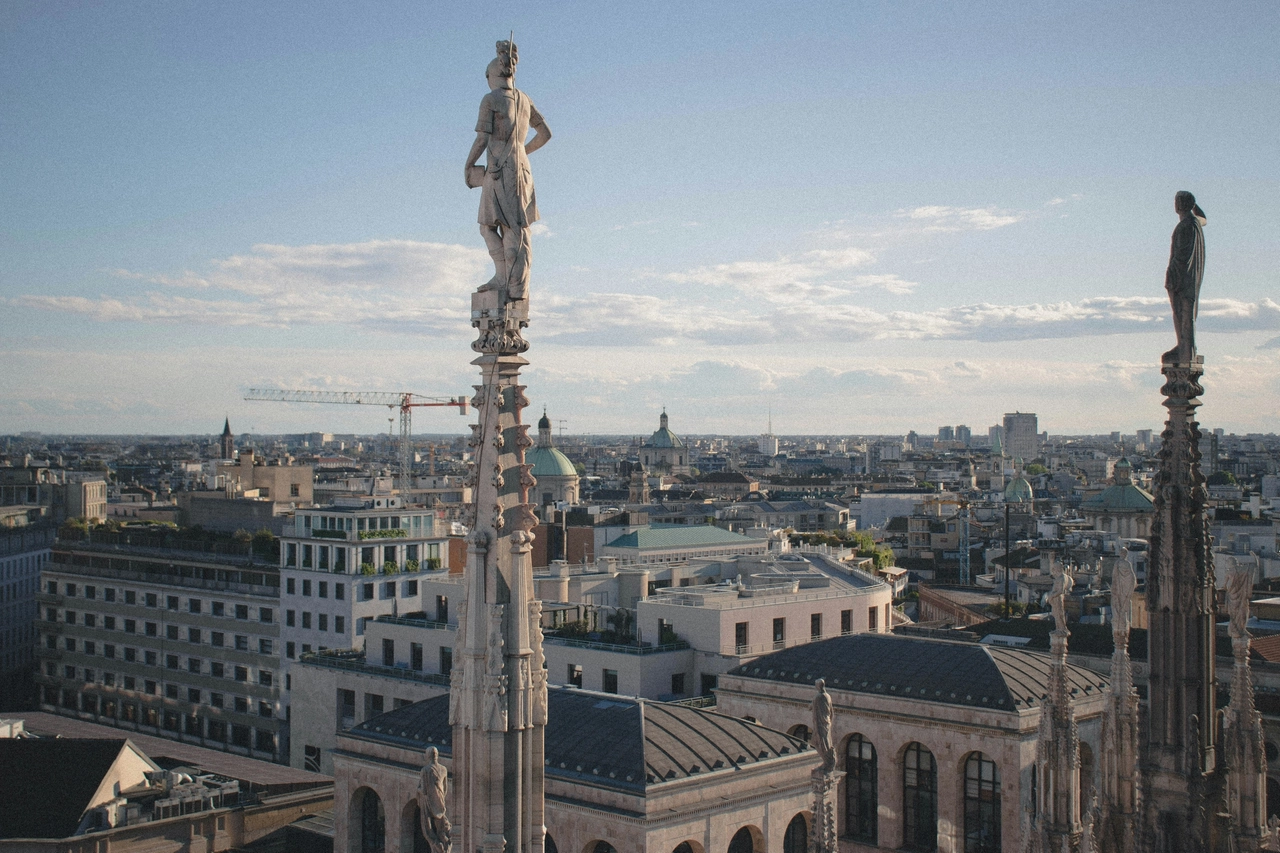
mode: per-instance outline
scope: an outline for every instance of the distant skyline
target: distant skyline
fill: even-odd
[[[461,173],[495,41],[514,28],[521,55],[518,82],[545,115],[555,138],[531,157],[543,219],[535,236],[527,396],[573,433],[647,435],[665,404],[677,434],[764,433],[770,408],[776,434],[901,434],[963,423],[982,433],[1010,410],[1034,411],[1051,435],[1161,428],[1159,355],[1174,342],[1163,285],[1176,190],[1192,190],[1208,214],[1206,269],[1198,339],[1206,364],[1202,425],[1238,433],[1275,431],[1280,419],[1280,84],[1280,4],[932,3],[686,4],[144,3],[7,3],[0,24],[0,434],[216,434],[227,415],[237,433],[378,433],[386,414],[375,407],[282,405],[241,400],[249,387],[467,394],[475,382],[467,294],[491,274]],[[449,411],[415,414],[416,433],[460,431],[465,421]]]

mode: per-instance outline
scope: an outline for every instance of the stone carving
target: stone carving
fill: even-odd
[[[486,653],[485,718],[488,731],[507,731],[508,711],[506,704],[506,698],[508,677],[504,672],[504,647],[503,628],[505,604],[491,604],[490,609],[489,628],[487,638]]]
[[[1074,580],[1072,575],[1063,565],[1055,563],[1053,567],[1053,586],[1050,596],[1050,605],[1055,624],[1055,632],[1067,632],[1067,618],[1065,610],[1065,599],[1070,593],[1074,585]]]
[[[1175,210],[1181,218],[1172,235],[1170,258],[1166,274],[1166,285],[1173,313],[1177,345],[1162,357],[1165,362],[1190,363],[1195,356],[1194,328],[1204,268],[1205,254],[1203,228],[1207,220],[1191,192],[1181,191],[1175,195]]]
[[[423,767],[417,797],[419,808],[422,833],[433,853],[450,853],[452,844],[451,835],[451,824],[446,813],[447,770],[438,760],[438,750],[434,747],[428,747],[425,751],[426,762]]]
[[[548,693],[541,621],[542,615],[542,602],[536,599],[529,602],[529,621],[531,644],[533,653],[532,668],[533,692],[533,724],[538,725],[545,725],[547,718]]]
[[[825,690],[825,679],[816,679],[815,686],[817,691],[812,703],[813,727],[812,743],[822,760],[823,772],[828,773],[835,769],[836,758],[832,740],[833,705],[830,694]]]
[[[1113,636],[1117,638],[1123,637],[1127,639],[1130,630],[1132,618],[1132,599],[1136,586],[1136,575],[1132,566],[1126,558],[1116,562],[1112,572],[1111,597]],[[1127,557],[1127,549],[1123,552]]]
[[[1227,608],[1229,615],[1229,634],[1233,639],[1248,638],[1246,626],[1250,613],[1250,602],[1253,586],[1253,575],[1252,566],[1235,560],[1228,569],[1226,587]]]
[[[552,136],[543,118],[527,96],[514,86],[518,55],[518,47],[512,41],[499,41],[497,45],[497,57],[487,66],[486,77],[491,91],[481,100],[475,138],[463,171],[466,186],[482,190],[478,219],[482,236],[495,265],[495,275],[480,291],[496,290],[504,295],[504,302],[527,299],[531,259],[530,226],[539,219],[532,175],[527,155],[545,145]],[[487,165],[482,168],[476,165],[481,153],[487,154]],[[535,132],[534,139],[526,141],[531,127]]]

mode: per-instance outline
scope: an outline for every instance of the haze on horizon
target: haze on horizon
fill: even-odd
[[[248,387],[468,393],[474,383],[467,295],[490,274],[461,172],[494,43],[514,28],[521,55],[518,82],[547,118],[555,139],[531,158],[544,220],[535,238],[527,394],[573,433],[636,435],[651,432],[664,405],[678,434],[759,434],[771,410],[775,434],[899,434],[965,422],[979,434],[1010,410],[1034,411],[1055,436],[1160,428],[1158,356],[1173,343],[1163,283],[1176,190],[1193,190],[1208,216],[1206,273],[1197,343],[1207,362],[1201,423],[1239,433],[1274,431],[1280,411],[1280,175],[1279,5],[1272,2],[1155,5],[978,3],[946,10],[926,3],[650,6],[451,4],[106,4],[96,7],[16,1],[0,17],[0,180],[5,199],[0,248],[0,434],[212,434],[228,415],[237,433],[380,432],[386,414],[376,407],[283,405],[242,401]],[[415,414],[415,434],[462,430],[456,413]]]

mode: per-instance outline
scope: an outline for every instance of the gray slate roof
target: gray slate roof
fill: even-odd
[[[1015,712],[1038,706],[1048,690],[1049,656],[1042,652],[969,643],[880,634],[857,634],[796,646],[761,657],[731,670],[730,675],[809,685],[823,677],[829,690],[902,697],[913,701],[960,705]],[[1068,678],[1073,697],[1097,695],[1108,687],[1106,678],[1084,669],[1068,665]]]
[[[566,688],[549,688],[548,723],[545,732],[546,775],[577,783],[587,783],[641,795],[648,787],[710,773],[727,771],[812,749],[803,741],[759,725],[706,710],[672,704]],[[377,716],[349,730],[351,736],[417,749],[436,746],[443,755],[451,755],[452,730],[448,724],[448,695],[424,700]]]
[[[0,739],[0,835],[0,839],[23,838],[66,838],[75,832],[90,801],[127,742],[125,738],[101,739]]]

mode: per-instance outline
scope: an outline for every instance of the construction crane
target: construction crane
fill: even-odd
[[[957,518],[959,522],[959,581],[961,585],[969,585],[971,581],[970,529],[970,502],[964,498],[957,499],[928,499],[929,503],[958,506]]]
[[[407,498],[411,485],[411,456],[412,408],[456,406],[462,416],[467,416],[469,409],[469,401],[467,396],[447,397],[434,397],[415,394],[411,392],[381,392],[320,391],[261,389],[249,389],[244,398],[249,401],[293,402],[332,404],[348,404],[381,405],[393,410],[398,408],[400,415],[400,430],[398,482],[402,495]]]

